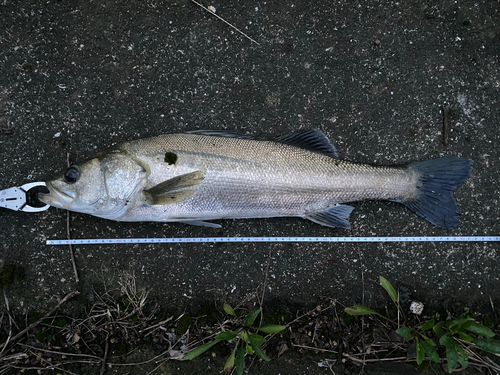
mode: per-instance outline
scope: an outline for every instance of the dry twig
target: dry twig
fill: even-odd
[[[11,341],[14,342],[30,330],[38,325],[44,320],[48,317],[52,315],[59,307],[67,301],[75,296],[80,294],[80,292],[76,291],[75,291],[68,294],[51,310],[41,318],[27,327],[11,338]],[[1,348],[5,347],[8,343],[8,341],[0,345]]]
[[[293,347],[301,348],[318,352],[326,352],[338,354],[338,351],[329,350],[320,348],[303,345],[296,344],[292,343]]]
[[[449,115],[450,109],[447,103],[446,105],[442,107],[443,117],[443,144],[446,145],[449,143],[449,135],[450,131],[449,120]]]
[[[258,45],[260,45],[259,43],[240,30],[230,23],[225,20],[221,17],[195,0],[190,0],[194,3],[213,15],[231,27],[241,34],[254,43]]]
[[[260,308],[262,308],[262,306],[264,299],[266,287],[270,265],[272,257],[271,258],[272,252],[272,247],[269,251],[268,259],[265,276],[264,282],[262,288],[262,294],[261,298],[259,302]],[[263,318],[263,314],[261,311],[260,318],[260,326],[262,326]],[[258,299],[258,295],[257,293],[257,297]]]
[[[74,273],[76,282],[79,282],[79,277],[77,269],[76,264],[74,253],[72,246],[72,244],[69,244],[70,255]],[[70,230],[70,212],[71,211],[67,210],[67,239],[71,241]],[[71,165],[70,160],[70,154],[68,151],[67,156],[67,164],[68,168]]]
[[[381,358],[365,359],[367,358],[359,359],[354,356],[347,353],[342,353],[342,356],[345,357],[354,362],[364,365],[367,363],[381,362],[386,361],[393,361],[395,362],[400,361],[404,361],[404,362],[408,361],[406,357],[383,358]]]
[[[106,364],[108,355],[109,347],[109,337],[106,337],[105,348],[104,355],[102,359],[102,362],[100,371],[100,375],[104,375],[106,368]]]

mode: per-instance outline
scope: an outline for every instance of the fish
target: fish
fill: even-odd
[[[49,193],[40,194],[40,201],[55,207],[117,221],[132,222],[175,222],[215,228],[221,228],[212,220],[232,219],[286,217],[300,217],[328,227],[350,229],[349,217],[354,207],[345,203],[367,200],[386,200],[401,203],[432,224],[443,229],[458,227],[460,214],[453,195],[454,190],[468,179],[472,169],[472,160],[451,156],[394,166],[376,166],[341,160],[335,147],[321,130],[298,130],[271,140],[262,140],[227,130],[194,131],[174,134],[164,134],[149,138],[129,141],[97,154],[89,160],[74,164],[45,182]]]

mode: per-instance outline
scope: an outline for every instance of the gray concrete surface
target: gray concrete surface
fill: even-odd
[[[302,219],[223,220],[221,230],[176,224],[142,223],[116,223],[81,214],[71,214],[71,234],[74,238],[230,236],[370,236],[499,235],[498,190],[500,176],[498,119],[500,115],[500,1],[399,1],[213,1],[217,13],[260,43],[254,44],[190,1],[3,1],[0,5],[0,179],[2,188],[43,180],[66,166],[67,151],[72,161],[80,161],[118,142],[165,133],[197,129],[232,129],[267,139],[299,129],[321,128],[337,147],[342,159],[378,164],[399,164],[446,155],[457,155],[474,159],[474,174],[455,194],[463,216],[459,227],[452,231],[440,230],[394,202],[358,202],[351,217],[352,231],[334,231]],[[290,244],[222,244],[77,246],[75,251],[81,282],[75,283],[67,247],[45,246],[45,239],[66,238],[66,211],[51,209],[38,215],[2,210],[0,214],[0,258],[4,264],[16,264],[26,268],[26,279],[8,291],[12,310],[25,311],[44,309],[65,293],[78,288],[86,298],[94,285],[117,276],[121,270],[134,272],[139,283],[151,289],[156,298],[173,311],[196,311],[205,301],[241,301],[262,285],[269,265],[264,304],[274,309],[288,309],[330,299],[349,305],[360,303],[365,278],[365,303],[375,307],[387,300],[376,281],[381,274],[397,285],[410,285],[416,299],[435,305],[448,300],[464,305],[500,304],[498,243]],[[442,144],[442,106],[448,104],[452,108],[450,142]]]

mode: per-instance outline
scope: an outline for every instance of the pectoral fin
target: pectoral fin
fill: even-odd
[[[334,227],[346,229],[350,229],[350,224],[348,220],[350,214],[354,208],[354,207],[346,205],[338,204],[328,209],[323,211],[316,212],[304,216],[305,218],[322,225],[330,227]]]
[[[196,191],[196,189],[189,189],[196,186],[204,179],[205,172],[201,171],[196,171],[186,174],[177,176],[161,183],[145,191],[148,203],[152,205],[164,205],[181,202],[191,197]]]

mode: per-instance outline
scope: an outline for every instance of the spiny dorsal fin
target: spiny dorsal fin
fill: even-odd
[[[232,138],[249,139],[253,139],[253,137],[242,134],[239,133],[231,130],[191,130],[193,131],[188,131],[185,133],[192,134],[215,136]]]
[[[306,149],[310,151],[322,153],[333,157],[338,158],[338,154],[336,149],[323,132],[318,129],[311,130],[302,130],[298,131],[278,137],[276,140],[278,142],[287,144]]]
[[[188,188],[196,186],[204,179],[205,173],[202,171],[197,171],[177,176],[161,183],[145,191],[148,203],[154,205],[163,205],[180,202],[185,200],[192,196],[197,191],[194,189],[186,189]]]
[[[322,225],[330,227],[336,228],[350,229],[350,224],[348,220],[350,214],[354,208],[354,207],[348,205],[338,204],[326,210],[312,213],[304,216],[305,218]]]

